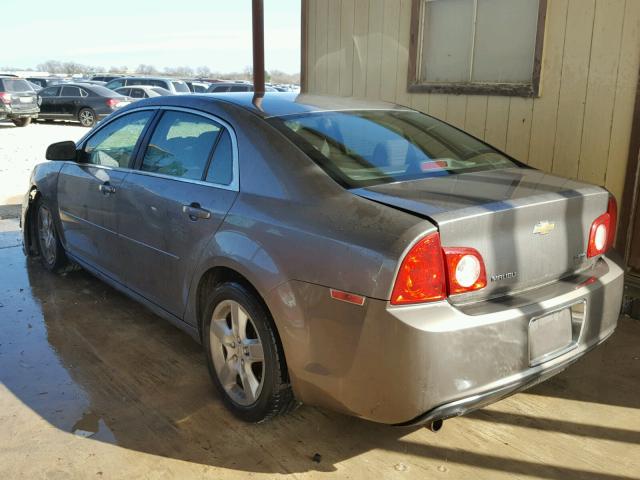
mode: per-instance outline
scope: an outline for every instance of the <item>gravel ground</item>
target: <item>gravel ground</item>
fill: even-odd
[[[24,128],[15,127],[12,123],[0,121],[0,205],[12,205],[21,203],[29,178],[31,171],[36,164],[45,161],[45,152],[48,145],[57,141],[70,140],[76,141],[87,132],[87,128],[71,123],[56,123],[52,124],[34,123]]]

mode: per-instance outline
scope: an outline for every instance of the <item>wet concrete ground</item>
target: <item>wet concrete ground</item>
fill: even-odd
[[[0,479],[34,478],[55,479],[80,478],[272,478],[287,474],[297,477],[366,478],[450,478],[499,479],[503,478],[588,479],[640,478],[640,321],[623,317],[614,336],[605,344],[550,381],[470,415],[447,421],[438,435],[421,428],[403,429],[375,424],[304,406],[288,416],[262,425],[248,425],[236,420],[225,410],[210,383],[201,348],[186,335],[83,271],[56,277],[22,256],[16,220],[0,220]]]

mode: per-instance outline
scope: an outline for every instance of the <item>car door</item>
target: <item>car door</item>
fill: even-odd
[[[157,122],[144,149],[140,151],[137,169],[127,176],[118,194],[120,220],[119,231],[122,240],[126,269],[126,282],[137,292],[179,318],[183,315],[191,276],[200,254],[209,242],[233,203],[238,192],[237,151],[234,132],[221,120],[205,114],[166,108]]]
[[[78,162],[69,162],[64,164],[58,176],[58,205],[66,248],[74,256],[114,278],[120,281],[121,261],[119,240],[117,236],[118,220],[118,213],[116,209],[116,200],[119,194],[118,190],[130,169],[140,139],[145,128],[154,114],[153,110],[145,110],[121,116],[97,129],[80,147]]]
[[[40,111],[39,116],[46,117],[52,115],[56,110],[56,105],[60,88],[59,86],[52,86],[42,89],[38,94],[38,100]]]

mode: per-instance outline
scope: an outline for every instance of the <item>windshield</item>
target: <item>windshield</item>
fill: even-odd
[[[480,141],[451,126],[419,112],[395,110],[353,111],[312,113],[275,118],[271,121],[337,181],[348,188],[355,188],[400,181],[511,167],[519,165],[513,160]]]
[[[4,90],[7,92],[33,92],[33,89],[26,80],[20,79],[12,79],[4,78],[0,81],[4,86]]]
[[[177,81],[172,81],[174,88],[176,92],[185,93],[190,93],[190,91],[186,83],[185,82]]]

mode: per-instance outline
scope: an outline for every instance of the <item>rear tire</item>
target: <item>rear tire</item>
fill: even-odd
[[[218,285],[211,293],[204,312],[203,327],[203,338],[208,368],[214,384],[220,394],[225,405],[237,417],[245,421],[257,423],[289,411],[297,405],[286,376],[286,365],[269,312],[250,290],[240,283],[228,282]]]
[[[92,127],[96,123],[95,112],[90,108],[82,108],[78,113],[78,120],[82,126],[88,127]]]
[[[25,118],[23,118],[13,119],[12,121],[16,127],[24,127],[28,126],[31,122],[32,119],[29,117]]]
[[[73,265],[69,261],[60,241],[54,224],[52,212],[40,196],[33,206],[34,210],[32,220],[34,227],[33,231],[36,236],[35,240],[41,263],[47,270],[58,273],[62,273],[73,269]]]

